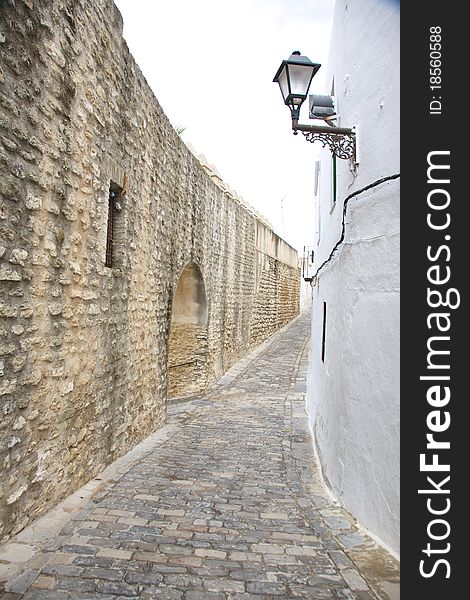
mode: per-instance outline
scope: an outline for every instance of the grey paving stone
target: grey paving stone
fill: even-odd
[[[106,581],[102,580],[96,582],[96,587],[97,591],[101,594],[110,594],[128,597],[135,597],[139,596],[141,589],[138,585],[132,585],[125,582],[120,582]]]
[[[75,554],[91,555],[95,555],[98,549],[87,546],[71,545],[66,544],[61,547],[61,551],[63,552]]]
[[[140,573],[130,572],[125,575],[125,581],[130,584],[151,585],[159,585],[163,578],[163,574],[153,573]]]
[[[245,583],[236,581],[222,578],[218,578],[206,578],[204,581],[204,585],[206,589],[212,592],[225,592],[229,593],[240,592],[245,592]]]
[[[86,566],[107,568],[112,562],[112,559],[110,558],[91,556],[77,556],[73,561],[73,565],[81,566],[86,567]]]
[[[62,590],[68,590],[74,593],[81,592],[79,593],[94,592],[96,587],[92,580],[81,579],[73,577],[61,577],[57,579],[57,589]]]
[[[84,569],[79,566],[66,564],[47,564],[41,571],[42,574],[51,575],[61,576],[78,577],[83,573]]]
[[[188,591],[185,596],[185,600],[225,600],[227,596],[223,593],[211,592],[203,591],[205,592],[193,591]]]
[[[147,587],[143,590],[141,594],[141,598],[157,598],[163,600],[182,600],[185,594],[183,591],[179,590],[169,587],[160,585],[159,587]],[[116,598],[116,600],[124,600],[124,598]],[[186,596],[186,600],[187,600],[188,596]]]
[[[26,592],[29,587],[36,579],[39,573],[39,570],[30,569],[26,569],[11,580],[6,584],[5,588],[7,592],[11,592],[19,594]]]
[[[202,578],[194,575],[186,574],[166,574],[163,578],[165,584],[171,587],[179,588],[187,590],[203,590],[203,582]]]
[[[183,567],[165,564],[151,564],[151,571],[157,573],[166,574],[164,573],[183,574],[187,573],[187,568]],[[193,569],[197,573],[197,569]]]
[[[247,585],[247,592],[255,594],[263,594],[269,597],[274,596],[281,596],[286,594],[287,590],[285,586],[281,583],[261,582],[248,582]]]
[[[21,596],[22,599],[27,600],[70,600],[70,596],[65,592],[61,592],[57,590],[41,590],[31,589],[25,594]],[[10,599],[8,594],[3,596],[2,595],[2,600],[15,600],[12,595]],[[20,594],[15,596],[20,599]]]
[[[119,581],[123,579],[126,573],[124,570],[114,569],[108,569],[97,567],[98,568],[90,567],[83,570],[81,577],[91,579],[99,579],[115,581]]]

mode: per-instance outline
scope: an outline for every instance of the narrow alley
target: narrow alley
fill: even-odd
[[[75,502],[62,510],[69,522],[61,521],[57,508],[0,549],[0,569],[10,574],[3,593],[4,600],[105,600],[131,598],[161,598],[167,600],[247,600],[299,598],[361,600],[398,599],[398,563],[353,523],[353,519],[330,498],[317,471],[305,408],[305,395],[308,354],[309,314],[304,313],[233,367],[207,394],[171,404],[165,427],[115,465],[106,470],[112,474],[96,480],[74,495]]]

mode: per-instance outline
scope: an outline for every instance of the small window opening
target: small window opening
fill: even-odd
[[[323,305],[323,319],[322,332],[322,336],[321,357],[323,363],[325,359],[325,353],[326,331],[326,315],[327,311],[326,302],[324,302]]]
[[[113,182],[111,182],[110,185],[108,199],[108,211],[107,228],[106,249],[105,266],[111,268],[115,261],[116,239],[118,214],[121,210],[121,206],[119,202],[122,196],[122,188]]]
[[[334,205],[337,199],[337,158],[335,154],[333,152],[332,157],[332,204]]]

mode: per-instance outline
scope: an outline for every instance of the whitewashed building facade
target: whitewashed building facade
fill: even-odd
[[[357,127],[359,164],[355,168],[350,161],[334,159],[328,150],[323,151],[317,167],[316,218],[316,242],[314,262],[311,363],[308,387],[308,411],[325,479],[339,502],[354,515],[360,523],[397,554],[399,550],[399,165],[399,3],[391,0],[337,0],[336,4],[329,61],[327,67],[327,89],[315,91],[335,96],[339,127]]]

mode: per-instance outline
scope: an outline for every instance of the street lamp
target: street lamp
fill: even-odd
[[[299,118],[300,107],[306,98],[312,80],[321,65],[310,61],[306,56],[302,56],[299,51],[294,51],[287,60],[282,61],[273,81],[278,83],[285,103],[291,109],[292,119]]]
[[[313,62],[305,56],[301,55],[299,51],[294,51],[288,59],[283,61],[277,71],[273,81],[279,84],[284,103],[290,108],[292,120],[292,129],[296,136],[300,130],[309,142],[319,141],[330,149],[338,158],[347,159],[355,157],[355,133],[353,129],[336,127],[330,123],[333,103],[329,96],[315,96],[314,99],[323,99],[325,111],[310,112],[326,121],[329,125],[323,126],[299,124],[300,108],[307,96],[311,82],[321,65]]]

